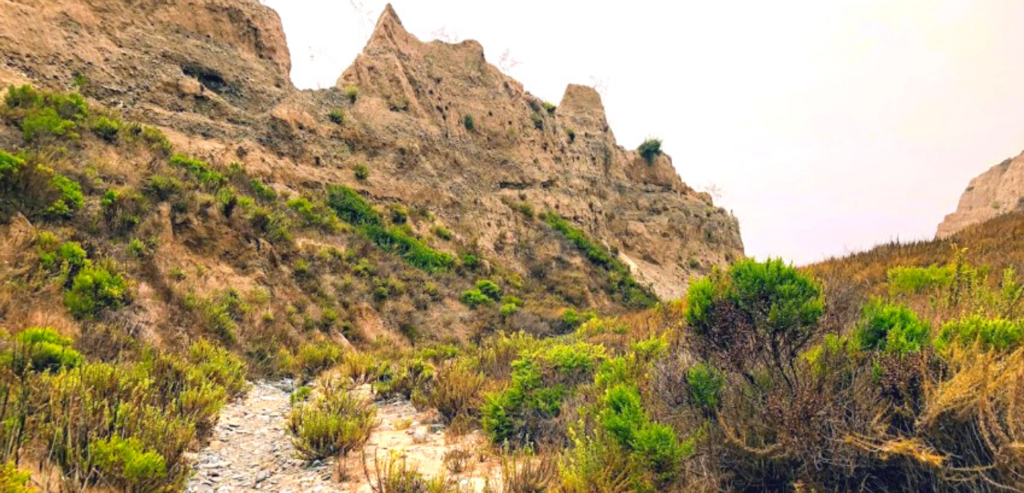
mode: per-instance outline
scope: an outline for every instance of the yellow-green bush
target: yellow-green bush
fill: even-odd
[[[335,381],[324,381],[311,401],[300,404],[293,409],[289,417],[289,429],[294,436],[293,442],[298,452],[307,460],[314,460],[337,456],[342,456],[362,445],[367,439],[374,424],[375,408],[370,404],[351,394]]]

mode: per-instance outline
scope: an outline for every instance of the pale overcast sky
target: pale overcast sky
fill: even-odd
[[[393,0],[392,4],[408,30],[422,39],[479,40],[493,64],[507,51],[519,63],[507,71],[534,94],[557,103],[569,82],[603,86],[608,119],[621,145],[633,149],[648,135],[662,138],[684,181],[699,190],[712,186],[723,191],[719,203],[738,215],[747,254],[761,258],[771,255],[800,263],[860,250],[891,239],[930,238],[945,214],[953,211],[969,179],[1024,148],[1024,0],[766,0],[589,2],[571,1]],[[281,15],[292,55],[294,83],[301,88],[330,87],[363,46],[386,2],[371,0],[263,0]]]

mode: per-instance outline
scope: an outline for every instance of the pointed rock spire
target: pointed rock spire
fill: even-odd
[[[572,121],[576,131],[586,130],[595,134],[607,132],[611,136],[611,131],[608,125],[604,107],[599,93],[593,87],[575,84],[568,84],[559,107],[558,112]]]
[[[363,52],[372,48],[387,47],[399,49],[403,49],[413,42],[417,42],[415,38],[409,33],[405,29],[398,15],[389,2],[385,7],[378,20],[374,30]]]

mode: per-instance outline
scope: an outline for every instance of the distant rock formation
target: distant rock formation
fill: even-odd
[[[986,221],[999,215],[1021,209],[1024,204],[1024,152],[1020,155],[1006,160],[971,180],[961,197],[955,212],[946,216],[943,222],[938,226],[937,237],[944,238],[952,235],[966,227]]]

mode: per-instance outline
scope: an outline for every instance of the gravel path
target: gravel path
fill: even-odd
[[[194,461],[194,474],[186,488],[186,493],[215,493],[268,491],[284,493],[371,493],[362,462],[363,453],[353,453],[339,467],[331,460],[308,463],[297,456],[287,429],[287,416],[291,409],[290,400],[291,383],[255,383],[244,398],[226,406],[207,446],[198,453]],[[375,456],[385,459],[391,453],[397,453],[412,466],[428,476],[442,474],[468,492],[482,491],[485,480],[498,464],[493,460],[467,459],[466,469],[456,474],[446,473],[445,454],[454,449],[464,450],[472,457],[485,440],[478,432],[453,440],[447,439],[434,411],[419,412],[406,400],[378,403],[377,423],[364,449],[371,475]]]
[[[290,410],[289,393],[285,384],[255,383],[243,399],[230,404],[223,410],[219,421],[214,430],[210,444],[199,453],[195,466],[195,473],[186,488],[187,493],[209,493],[263,491],[287,493],[323,493],[346,492],[350,490],[332,480],[334,468],[330,462],[316,462],[309,464],[298,458],[286,429],[287,414]]]

